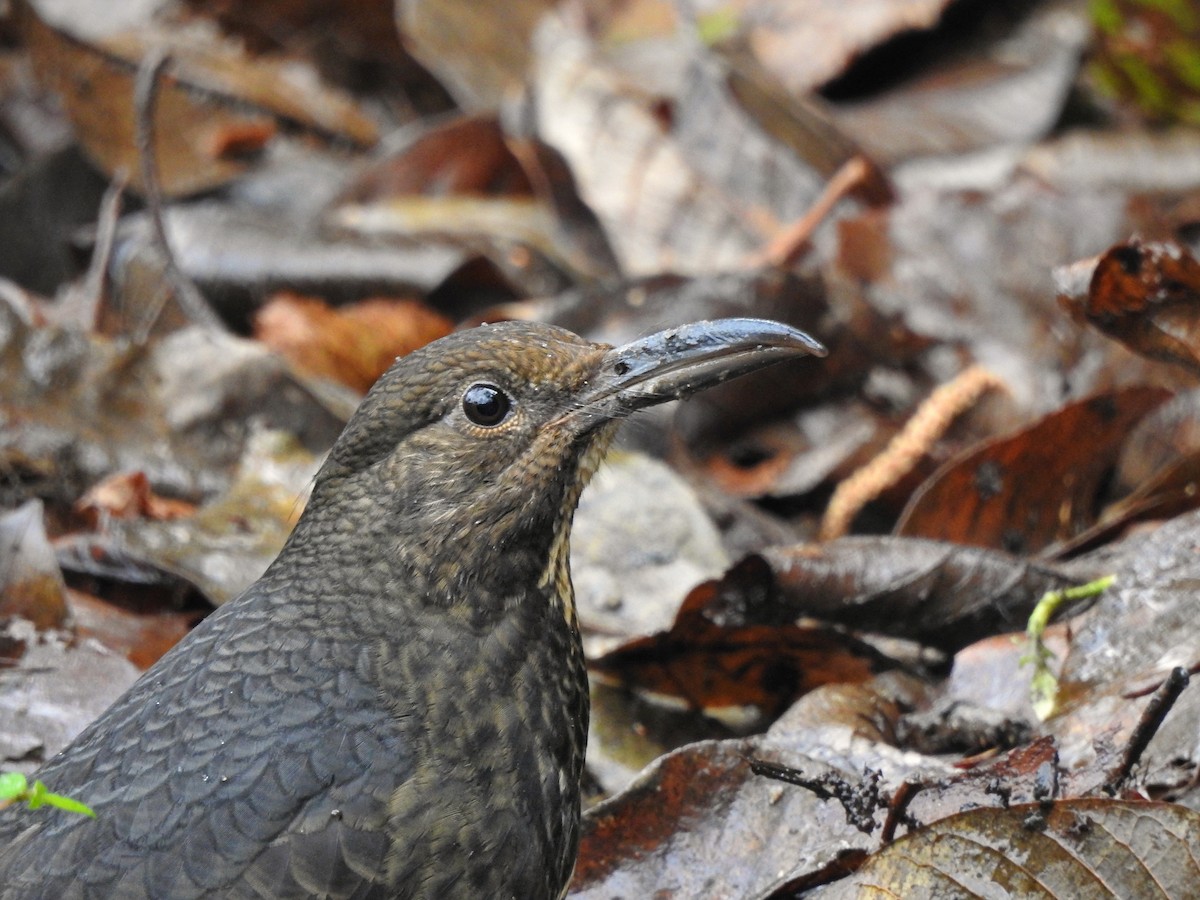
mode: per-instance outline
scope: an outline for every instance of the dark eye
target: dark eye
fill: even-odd
[[[488,427],[498,425],[508,416],[512,406],[509,396],[495,385],[484,383],[477,383],[468,388],[462,397],[463,408],[469,420],[478,425]]]

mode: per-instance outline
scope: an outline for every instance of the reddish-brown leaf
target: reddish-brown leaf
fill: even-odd
[[[172,60],[162,78],[154,113],[155,149],[163,193],[169,196],[193,193],[221,185],[245,171],[248,155],[261,149],[281,124],[366,147],[378,137],[374,124],[345,97],[311,82],[299,83],[289,67],[268,61],[252,61],[237,46],[163,34],[130,33],[114,36],[101,45],[84,41],[38,18],[25,0],[16,4],[17,14],[39,81],[60,96],[78,140],[91,158],[110,176],[123,169],[140,189],[134,87],[139,65],[152,49],[168,49]]]
[[[764,602],[764,596],[774,590],[770,571],[762,560],[752,557],[732,569],[723,579],[700,584],[685,600],[671,630],[630,642],[590,663],[591,670],[627,686],[678,699],[695,709],[754,706],[769,713],[781,712],[793,699],[822,684],[863,682],[886,665],[879,655],[863,643],[826,628],[813,626],[744,624],[738,617],[719,612]]]
[[[1143,356],[1176,363],[1200,374],[1200,262],[1183,246],[1172,243],[1156,243],[1133,240],[1110,248],[1096,260],[1084,294],[1076,290],[1086,275],[1088,261],[1078,263],[1061,273],[1064,289],[1059,302],[1076,320],[1090,324]]]
[[[180,640],[203,615],[201,611],[177,612],[168,610],[140,613],[125,609],[73,590],[69,595],[69,605],[75,620],[77,637],[94,639],[115,652],[121,654],[141,670],[147,669]]]
[[[896,527],[896,533],[996,548],[1016,553],[1035,553],[1054,543],[1069,540],[1094,522],[1100,505],[1099,488],[1113,466],[1119,448],[1136,422],[1170,395],[1164,388],[1132,387],[1071,403],[1019,432],[984,443],[949,461],[916,492]]]
[[[91,488],[75,503],[76,510],[94,527],[98,526],[102,518],[147,518],[160,521],[184,517],[192,514],[196,509],[195,504],[180,500],[161,496],[153,492],[144,471],[115,473]]]
[[[340,309],[332,309],[319,299],[284,292],[276,295],[257,313],[255,324],[256,337],[287,358],[300,369],[311,374],[336,380],[364,393],[396,358],[450,332],[453,327],[450,321],[418,301],[375,298]]]

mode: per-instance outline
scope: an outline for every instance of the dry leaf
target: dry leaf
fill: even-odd
[[[184,517],[192,514],[196,508],[192,503],[154,494],[144,471],[114,473],[91,488],[76,502],[75,509],[95,528],[103,518],[147,518],[160,521]]]
[[[93,161],[110,176],[124,170],[140,191],[134,88],[139,66],[152,48],[170,51],[172,61],[163,74],[154,113],[155,150],[163,193],[168,196],[186,195],[219,186],[243,172],[281,124],[365,147],[376,140],[376,127],[347,98],[320,86],[309,72],[306,79],[298,66],[251,60],[233,44],[201,43],[194,37],[137,33],[113,36],[101,45],[90,44],[38,18],[26,0],[17,0],[16,11],[40,82],[60,96],[79,141]]]
[[[371,299],[340,309],[332,309],[320,300],[289,293],[275,295],[255,316],[255,336],[305,372],[341,382],[364,393],[396,358],[450,332],[453,327],[450,321],[416,300]]]

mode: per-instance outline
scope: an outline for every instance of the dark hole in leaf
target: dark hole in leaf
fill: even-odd
[[[729,451],[729,460],[734,466],[744,469],[753,469],[772,459],[775,455],[774,451],[761,445],[752,443],[736,446]]]

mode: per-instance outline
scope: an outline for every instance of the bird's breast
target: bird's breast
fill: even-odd
[[[545,592],[536,590],[507,604],[505,612],[481,624],[439,615],[417,625],[411,640],[397,656],[397,670],[405,670],[395,711],[419,759],[416,769],[393,793],[390,812],[395,833],[416,836],[415,846],[397,847],[391,858],[398,879],[455,879],[444,887],[486,897],[503,885],[519,896],[556,897],[569,876],[577,842],[579,814],[579,785],[587,733],[588,705],[586,673],[577,631]],[[447,858],[466,861],[447,868]]]

